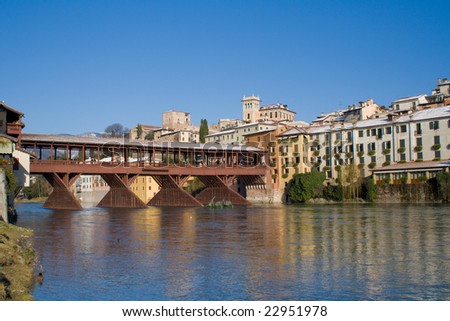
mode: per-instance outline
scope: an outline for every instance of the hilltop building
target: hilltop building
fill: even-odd
[[[253,96],[243,97],[242,102],[243,121],[250,123],[261,121],[272,121],[276,122],[285,121],[294,121],[295,115],[296,113],[288,108],[288,106],[284,104],[273,104],[261,107],[261,101],[259,97],[252,95]]]
[[[162,113],[162,128],[172,130],[172,131],[190,129],[191,123],[190,113],[185,112],[181,111],[171,110]]]
[[[135,128],[130,129],[129,134],[129,138],[132,139],[145,139],[150,134],[155,133],[153,132],[161,128],[160,126],[145,125],[141,124],[137,124]],[[139,134],[139,126],[141,131],[140,136]]]

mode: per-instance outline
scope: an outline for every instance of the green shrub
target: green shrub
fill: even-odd
[[[317,171],[313,171],[309,173],[295,174],[291,180],[288,185],[288,189],[287,193],[290,201],[296,203],[301,202],[305,202],[313,198],[322,196],[323,183],[326,177],[325,173]]]
[[[343,196],[343,189],[342,185],[328,185],[330,186],[326,186],[323,190],[323,198],[327,199],[328,200],[338,201],[342,201],[344,197]]]
[[[369,202],[372,202],[376,199],[377,195],[377,188],[372,178],[370,178],[364,182],[362,186],[362,198]]]
[[[435,151],[440,149],[441,148],[441,144],[435,144],[432,146],[432,150],[436,150]]]

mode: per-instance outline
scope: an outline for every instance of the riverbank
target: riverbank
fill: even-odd
[[[47,199],[47,197],[41,197],[37,198],[25,199],[20,199],[16,198],[15,201],[15,203],[27,203],[42,202],[42,203],[46,201]]]
[[[34,264],[36,260],[36,255],[32,246],[32,242],[31,238],[33,234],[31,230],[0,222],[0,301],[7,300],[22,301],[29,300],[33,300],[30,291],[34,283]]]

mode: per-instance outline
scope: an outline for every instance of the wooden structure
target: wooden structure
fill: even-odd
[[[97,206],[106,207],[143,207],[147,206],[128,188],[137,176],[152,176],[162,188],[147,205],[160,206],[201,206],[213,201],[229,201],[236,205],[250,204],[243,196],[230,187],[237,183],[244,186],[253,184],[264,187],[267,168],[264,164],[265,152],[257,148],[239,145],[145,142],[126,140],[122,138],[106,138],[52,135],[22,134],[20,144],[21,148],[35,155],[30,166],[30,173],[43,175],[55,189],[43,207],[58,209],[80,209],[81,205],[70,192],[70,187],[79,175],[101,175],[110,186],[110,190]],[[183,186],[190,177],[198,177],[207,188],[195,198],[183,190]]]

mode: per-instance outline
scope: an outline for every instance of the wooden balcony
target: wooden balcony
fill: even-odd
[[[21,134],[22,126],[21,124],[8,123],[7,126],[7,134],[10,135],[19,135]]]

